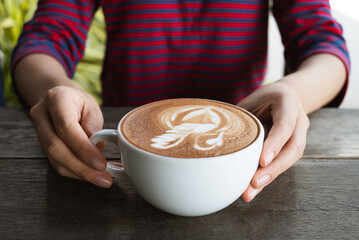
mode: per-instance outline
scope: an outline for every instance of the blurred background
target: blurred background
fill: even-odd
[[[7,106],[20,106],[12,86],[9,67],[10,67],[11,54],[13,49],[22,30],[23,24],[31,19],[35,10],[36,10],[38,0],[0,0],[0,66],[1,72],[0,77],[0,105],[5,101]],[[100,105],[101,101],[101,95],[100,74],[104,55],[106,35],[104,18],[101,9],[96,14],[93,22],[90,28],[84,57],[81,62],[77,67],[77,70],[74,76],[74,80],[84,89],[93,95]],[[1,96],[2,91],[4,96]]]
[[[36,8],[38,0],[0,0],[0,106],[20,106],[12,87],[9,68],[11,55],[13,49],[21,32],[24,23],[30,20]],[[351,58],[351,69],[349,87],[341,108],[359,108],[359,97],[357,96],[359,92],[359,53],[359,16],[357,12],[359,8],[359,0],[330,0],[333,16],[340,22],[343,27]],[[86,90],[93,95],[100,105],[101,103],[101,94],[100,75],[105,48],[104,44],[106,39],[104,18],[101,9],[96,14],[88,35],[88,39],[84,58],[78,66],[73,79]],[[268,72],[266,78],[266,82],[272,82],[281,78],[284,71],[284,67],[283,48],[277,26],[271,15],[269,23],[269,40],[268,63]]]
[[[359,41],[359,16],[358,12],[359,8],[359,0],[330,0],[330,4],[332,9],[332,14],[343,27],[344,34],[351,59],[351,67],[349,87],[343,103],[339,106],[342,108],[359,108]],[[283,74],[284,59],[283,54],[283,47],[281,43],[280,35],[274,19],[271,15],[269,23],[269,40],[268,63],[267,81],[271,82],[280,79]]]

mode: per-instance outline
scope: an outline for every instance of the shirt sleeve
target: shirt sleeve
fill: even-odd
[[[347,74],[346,84],[336,97],[328,106],[338,106],[343,100],[348,84],[348,79],[350,68],[350,62],[349,55],[345,41],[343,37],[343,30],[341,26],[331,15],[329,1],[325,0],[314,1],[310,0],[274,0],[273,5],[273,14],[277,22],[285,49],[284,54],[288,70],[291,72],[295,71],[302,61],[313,54],[320,53],[326,53],[334,55],[342,60],[346,68]]]
[[[60,62],[71,79],[75,71],[76,65],[81,59],[83,55],[88,30],[94,14],[98,6],[96,0],[39,0],[37,9],[32,20],[25,24],[22,33],[19,38],[18,42],[14,49],[12,57],[12,72],[16,65],[23,57],[32,53],[44,53],[52,56]]]

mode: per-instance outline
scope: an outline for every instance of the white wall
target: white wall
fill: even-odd
[[[333,15],[339,22],[342,25],[349,52],[351,59],[351,68],[349,86],[346,96],[343,103],[340,107],[347,108],[359,108],[359,11],[359,0],[332,0],[330,1],[333,11]]]
[[[279,79],[283,76],[284,70],[284,65],[285,63],[283,53],[284,49],[281,40],[280,34],[274,18],[271,14],[270,16],[269,21],[269,33],[268,40],[269,38],[268,57],[268,69],[266,77],[266,81],[271,82],[275,81]]]

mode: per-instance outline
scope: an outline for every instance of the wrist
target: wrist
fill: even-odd
[[[328,54],[316,54],[309,57],[303,61],[296,71],[284,77],[283,80],[296,89],[296,93],[302,104],[307,114],[316,110],[332,101],[341,91],[345,85],[346,79],[346,71],[343,62],[335,56]]]
[[[75,88],[80,89],[80,87],[72,81],[68,77],[63,67],[57,60],[50,56],[45,54],[38,54],[34,53],[26,56],[18,62],[14,70],[14,82],[19,93],[25,102],[31,107],[39,102],[43,98],[47,91],[55,87],[60,86],[66,86]]]
[[[278,85],[277,87],[284,93],[290,95],[290,96],[298,101],[298,105],[299,103],[303,108],[305,111],[305,102],[303,99],[302,90],[300,84],[299,85],[295,79],[296,77],[292,74],[287,76],[286,76],[281,79],[278,82],[277,80]]]

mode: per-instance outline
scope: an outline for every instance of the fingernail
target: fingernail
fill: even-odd
[[[94,183],[95,184],[98,186],[105,188],[109,188],[111,186],[111,182],[104,176],[97,176],[96,178],[95,176]]]
[[[89,165],[93,168],[97,170],[101,171],[105,170],[106,167],[104,163],[103,164],[100,160],[96,159],[98,158],[90,157],[89,161]]]
[[[265,161],[265,166],[269,165],[271,163],[275,156],[274,152],[271,152],[266,156]]]
[[[257,180],[257,188],[260,188],[266,185],[270,180],[270,176],[267,174],[262,176]]]
[[[251,200],[249,201],[253,200],[258,193],[259,191],[259,189],[255,189],[253,187],[250,191],[249,196],[250,194]]]

